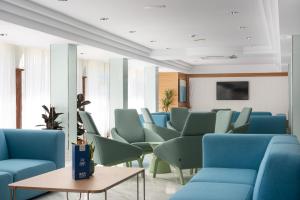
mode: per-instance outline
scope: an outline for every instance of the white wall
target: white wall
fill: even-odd
[[[230,108],[238,111],[242,109],[242,107],[247,106],[252,107],[254,111],[270,111],[274,114],[281,113],[288,113],[289,105],[289,90],[288,77],[287,76],[283,77],[244,77],[208,78],[190,78],[190,103],[192,111],[208,111],[214,108]],[[249,100],[216,100],[216,81],[249,81]]]

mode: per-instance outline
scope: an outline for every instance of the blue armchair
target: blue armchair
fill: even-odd
[[[0,129],[0,194],[1,200],[8,200],[9,196],[8,189],[8,184],[17,181],[28,178],[54,170],[65,166],[65,134],[61,131],[36,130],[6,129]],[[17,200],[29,199],[43,193],[43,191],[18,190],[16,194]]]

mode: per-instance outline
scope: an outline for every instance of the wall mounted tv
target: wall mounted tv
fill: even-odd
[[[217,100],[249,100],[249,82],[247,81],[236,81],[234,82],[217,82],[216,91]]]

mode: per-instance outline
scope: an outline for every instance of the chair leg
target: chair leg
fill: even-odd
[[[132,167],[132,161],[129,162],[129,167]]]
[[[190,170],[190,175],[192,175],[194,170],[193,168],[191,169]]]
[[[153,172],[153,178],[156,178],[156,176],[158,165],[159,160],[154,154],[153,158],[155,161]]]
[[[129,168],[129,163],[128,162],[125,163],[127,168],[128,166]]]
[[[140,159],[137,159],[139,167],[142,168],[143,168],[143,162],[142,158],[138,158]]]
[[[183,186],[184,184],[184,180],[182,170],[180,168],[176,167],[177,174],[179,175],[180,182]]]
[[[195,168],[195,173],[199,172],[198,171],[198,168]]]

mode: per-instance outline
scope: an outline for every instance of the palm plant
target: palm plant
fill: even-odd
[[[91,103],[90,101],[86,100],[85,99],[84,95],[82,94],[78,94],[77,97],[77,136],[82,136],[85,132],[85,130],[83,126],[83,123],[80,117],[79,112],[79,111],[83,111],[85,110],[85,106]]]
[[[168,112],[169,110],[170,105],[172,104],[174,95],[174,91],[171,89],[167,89],[166,91],[165,89],[164,95],[165,96],[161,99],[163,107],[162,106],[163,111]]]
[[[55,109],[54,107],[50,105],[49,109],[48,107],[44,105],[41,107],[45,110],[45,114],[42,114],[42,118],[44,119],[45,124],[43,125],[36,125],[39,126],[45,126],[46,128],[47,129],[60,130],[64,129],[62,128],[64,127],[60,126],[61,122],[56,121],[59,116],[63,114],[64,113],[56,113]]]

